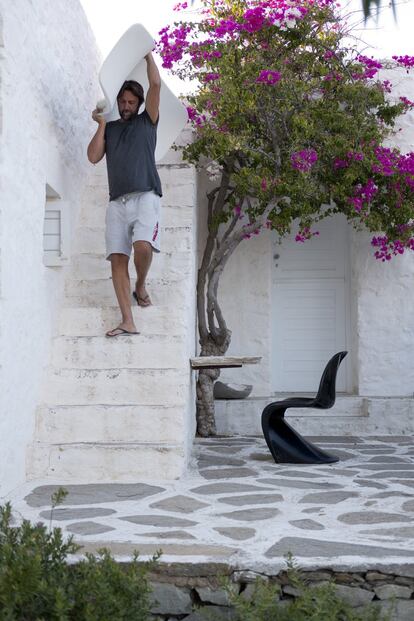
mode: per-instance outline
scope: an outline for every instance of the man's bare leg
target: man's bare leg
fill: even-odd
[[[128,268],[129,257],[123,254],[113,253],[110,257],[112,273],[112,278],[113,284],[122,316],[121,323],[114,329],[107,333],[108,336],[116,336],[115,332],[120,328],[129,332],[137,332],[133,318],[131,307],[131,299],[130,282]]]
[[[135,289],[135,293],[137,297],[137,301],[140,306],[151,306],[151,301],[146,288],[146,278],[151,265],[153,252],[152,245],[148,242],[143,240],[139,240],[133,243],[134,249],[134,262],[137,274],[137,279]]]

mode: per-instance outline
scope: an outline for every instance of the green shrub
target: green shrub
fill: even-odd
[[[26,519],[18,526],[11,526],[11,505],[0,506],[0,621],[108,621],[132,619],[139,621],[145,621],[149,618],[150,598],[150,589],[147,579],[147,571],[157,559],[144,563],[139,563],[136,553],[128,565],[122,566],[114,561],[108,550],[100,550],[97,555],[87,554],[85,559],[75,564],[68,564],[68,555],[76,553],[79,549],[70,536],[65,542],[60,528],[48,528],[41,523],[33,525]],[[60,501],[61,497],[53,499],[52,508]]]
[[[123,567],[112,558],[108,550],[100,550],[97,556],[88,553],[85,560],[75,566],[75,577],[73,584],[77,591],[71,619],[90,621],[122,621],[126,620],[145,621],[149,618],[150,602],[149,597],[151,590],[146,577],[148,569],[148,564],[138,563],[138,555],[134,554],[132,561],[127,567]]]
[[[298,596],[289,601],[280,602],[280,585],[259,580],[256,582],[252,598],[248,602],[242,594],[233,597],[233,604],[236,610],[236,621],[381,621],[387,621],[374,606],[367,606],[362,610],[357,611],[335,594],[335,584],[329,583],[318,586],[306,585],[298,570],[290,559],[287,563],[288,567],[287,572],[289,582],[298,592]]]

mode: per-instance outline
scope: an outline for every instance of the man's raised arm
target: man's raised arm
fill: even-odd
[[[103,116],[96,108],[92,113],[92,117],[98,124],[98,128],[96,132],[88,146],[87,151],[87,156],[89,161],[94,164],[98,163],[102,159],[105,154],[105,133],[106,121]]]
[[[158,68],[150,51],[145,57],[147,64],[147,72],[149,84],[149,88],[147,94],[145,104],[146,110],[150,117],[153,123],[156,123],[159,113],[160,92],[161,86],[161,79]]]

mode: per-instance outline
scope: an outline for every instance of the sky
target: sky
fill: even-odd
[[[181,14],[171,10],[178,0],[104,0],[80,0],[87,16],[104,59],[121,36],[133,23],[142,23],[155,39],[161,28],[177,20]],[[412,32],[414,21],[414,0],[396,0],[396,21],[387,0],[382,0],[382,5],[378,19],[370,19],[364,26],[362,14],[360,10],[361,0],[342,0],[344,11],[353,15],[350,19],[350,24],[354,25],[354,34],[363,41],[362,46],[367,45],[364,53],[382,58],[390,57],[394,54],[403,55],[414,55],[413,37]],[[162,71],[162,76],[165,81],[177,95],[187,91],[179,80],[168,75],[167,71]]]

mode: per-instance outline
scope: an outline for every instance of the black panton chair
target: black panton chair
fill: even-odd
[[[334,405],[336,396],[335,386],[337,373],[340,365],[348,352],[343,351],[334,355],[327,364],[322,375],[318,392],[315,398],[308,398],[294,397],[271,403],[264,408],[261,419],[263,432],[268,447],[276,463],[303,463],[316,464],[337,462],[338,458],[326,453],[310,442],[305,439],[286,422],[284,417],[285,411],[289,408],[306,408],[329,409]]]

